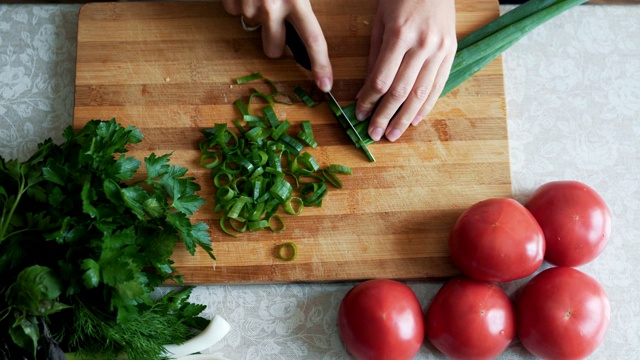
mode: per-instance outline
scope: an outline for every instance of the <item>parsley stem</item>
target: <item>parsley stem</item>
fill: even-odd
[[[15,234],[15,232],[11,234],[5,236],[14,213],[21,198],[25,191],[26,191],[24,175],[21,175],[20,188],[17,195],[15,200],[11,207],[11,208],[5,222],[4,214],[3,212],[2,225],[0,231],[0,244],[11,235]]]
[[[18,234],[21,233],[31,230],[32,229],[27,228],[23,228],[25,229],[18,230],[11,233],[5,236],[3,239],[8,239],[8,238]]]

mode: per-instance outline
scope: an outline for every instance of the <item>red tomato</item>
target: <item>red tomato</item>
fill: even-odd
[[[517,303],[517,333],[524,347],[537,357],[548,359],[583,359],[594,351],[602,341],[610,322],[610,305],[604,289],[595,279],[571,267],[554,267],[541,272],[526,284],[519,295]]]
[[[525,277],[534,273],[542,265],[545,249],[544,236],[542,231],[535,219],[524,206],[511,198],[496,198],[481,201],[473,205],[460,216],[454,226],[449,239],[449,246],[452,260],[458,269],[470,277],[480,280],[494,282],[505,282]]]
[[[545,258],[548,262],[560,266],[580,266],[593,260],[603,251],[608,242],[611,231],[611,213],[605,201],[590,187],[577,181],[555,181],[543,185],[536,190],[525,205],[537,220],[544,233],[546,241],[546,251]]]
[[[422,308],[413,290],[406,285],[397,281],[382,279],[376,279],[363,282],[353,288],[346,294],[341,303],[338,316],[339,329],[343,342],[350,353],[357,359],[412,359],[418,352],[424,340],[424,322]]]
[[[493,359],[503,352],[515,337],[515,310],[511,301],[502,289],[495,284],[472,279],[460,275],[447,282],[436,295],[429,306],[425,316],[426,336],[435,347],[448,357],[455,359]]]

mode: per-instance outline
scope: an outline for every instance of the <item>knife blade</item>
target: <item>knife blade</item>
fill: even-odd
[[[306,46],[292,23],[285,21],[285,27],[286,37],[285,41],[287,46],[291,51],[295,61],[304,68],[309,71],[312,71],[310,59]],[[334,96],[331,92],[327,92],[329,96],[338,108],[353,132],[354,132],[361,144],[364,145],[364,141],[352,123],[350,119],[339,104]],[[372,155],[367,151],[367,155],[371,157],[372,161],[375,161]]]

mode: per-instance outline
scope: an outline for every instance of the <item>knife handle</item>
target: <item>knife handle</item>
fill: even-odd
[[[297,63],[307,70],[311,71],[311,62],[305,45],[302,39],[299,35],[294,26],[289,21],[285,21],[286,43],[292,53],[294,58]]]

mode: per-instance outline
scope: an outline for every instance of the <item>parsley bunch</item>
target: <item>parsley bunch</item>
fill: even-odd
[[[0,158],[0,352],[4,357],[65,359],[60,349],[92,355],[113,356],[126,352],[129,358],[159,359],[163,352],[162,344],[183,342],[192,335],[192,328],[203,328],[207,321],[197,316],[205,307],[188,303],[189,290],[172,292],[157,301],[150,296],[154,288],[170,280],[182,282],[170,258],[177,243],[182,242],[193,256],[197,245],[214,259],[207,225],[201,222],[193,224],[189,218],[205,201],[195,193],[201,188],[192,177],[186,177],[187,169],[169,164],[170,154],[145,158],[145,175],[138,174],[142,162],[125,154],[128,146],[142,141],[142,134],[134,127],[122,127],[113,119],[109,121],[92,120],[76,133],[70,126],[64,131],[64,143],[56,145],[50,139],[39,145],[34,155],[24,162]]]

